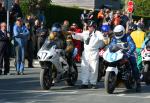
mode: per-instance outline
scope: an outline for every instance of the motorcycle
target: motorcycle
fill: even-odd
[[[147,84],[145,85],[149,85],[150,83],[150,48],[149,47],[145,47],[143,51],[141,52],[142,60],[144,68],[143,70],[144,82]]]
[[[106,70],[105,78],[104,82],[105,88],[107,92],[107,93],[112,94],[119,83],[124,83],[124,84],[127,89],[131,89],[135,87],[135,81],[132,74],[131,65],[129,60],[127,59],[129,58],[124,58],[124,50],[127,48],[125,48],[121,45],[115,44],[117,45],[114,45],[110,48],[109,48],[104,52],[103,57],[105,61],[106,61],[108,66]]]
[[[56,44],[52,41],[48,40],[47,39],[41,48],[38,52],[37,54],[39,63],[40,63],[41,68],[40,77],[40,84],[42,88],[42,89],[46,90],[50,89],[53,84],[55,84],[52,82],[58,83],[56,82],[64,81],[67,85],[71,86],[75,85],[76,82],[78,77],[78,71],[76,65],[73,60],[73,59],[68,60],[70,61],[63,61],[66,59],[63,59],[62,53],[60,49],[57,49]]]

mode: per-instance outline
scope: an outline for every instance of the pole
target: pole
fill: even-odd
[[[6,5],[7,3],[6,7],[7,5],[6,9],[7,7],[7,31],[10,32],[9,23],[9,8],[8,10],[9,3],[8,2],[10,1],[6,0]]]
[[[7,31],[10,32],[9,23],[9,10],[7,10]]]

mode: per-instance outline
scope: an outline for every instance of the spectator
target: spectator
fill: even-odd
[[[6,11],[4,7],[3,8],[1,1],[0,4],[0,24],[2,22],[6,22],[6,18],[7,14],[6,16]]]
[[[10,35],[8,34],[6,29],[7,27],[6,23],[4,22],[3,21],[0,25],[0,76],[2,74],[3,62],[4,60],[4,75],[7,75],[8,74],[10,69],[9,56],[9,39]]]
[[[64,20],[62,27],[62,31],[63,31],[67,32],[69,29],[69,21],[68,20]]]
[[[131,35],[131,36],[134,41],[136,46],[137,60],[137,66],[140,72],[142,69],[142,60],[141,53],[142,43],[143,43],[146,36],[145,32],[143,32],[141,28],[143,27],[139,24],[137,27],[137,30],[132,32]]]
[[[20,0],[15,0],[15,1],[10,11],[10,13],[11,17],[15,20],[19,17],[23,18],[21,17],[23,17],[22,12],[20,6]]]
[[[112,18],[112,23],[113,27],[114,27],[120,24],[121,21],[120,16],[120,12],[118,11],[116,11],[116,15],[115,13],[113,20]]]
[[[87,26],[88,16],[87,10],[84,10],[80,17],[81,22],[83,26],[83,30],[87,30]]]
[[[38,36],[37,31],[41,26],[41,25],[40,21],[37,19],[36,18],[33,28],[33,43],[34,53],[34,57],[35,59],[37,57],[38,45],[37,46],[38,38],[37,34]]]
[[[16,21],[16,24],[14,25],[13,32],[14,36],[13,34],[14,39],[14,43],[16,51],[16,65],[17,75],[24,75],[24,59],[25,55],[24,51],[25,53],[25,48],[27,40],[29,33],[28,29],[24,26],[23,25],[22,19],[20,18],[19,17]]]
[[[103,9],[100,9],[99,14],[98,12],[97,18],[98,22],[97,23],[99,28],[101,28],[101,26],[103,22],[104,17],[104,13]]]
[[[127,23],[129,20],[129,19],[126,12],[123,12],[120,18],[121,18],[121,25],[123,25],[126,30],[127,24]]]
[[[15,0],[13,5],[12,6],[12,7],[10,11],[10,31],[11,37],[13,34],[13,27],[17,18],[21,17],[22,19],[23,15],[20,7],[20,0]]]
[[[74,58],[74,59],[76,62],[80,62],[81,60],[81,55],[82,51],[81,53],[82,49],[81,51],[82,47],[81,49],[82,45],[81,47],[81,42],[82,41],[73,39],[73,43],[76,49],[77,48],[78,49],[78,53],[77,54]],[[81,33],[82,31],[77,25],[76,23],[73,23],[70,28],[70,31],[72,31],[76,33]]]
[[[88,16],[88,20],[93,20],[94,18],[94,10],[90,10],[92,11],[89,11]]]
[[[41,27],[37,29],[36,33],[38,38],[38,43],[37,41],[38,49],[39,50],[44,43],[48,35],[48,31],[46,27],[45,28],[43,23],[41,23]]]
[[[33,68],[33,54],[34,56],[33,49],[33,33],[31,29],[30,23],[28,22],[26,22],[25,25],[29,32],[29,35],[27,41],[26,49],[28,64],[28,68]]]
[[[46,22],[46,19],[44,13],[44,11],[40,11],[39,18],[40,22],[44,24],[45,26]]]
[[[87,23],[88,19],[88,15],[87,10],[84,10],[80,17],[80,19],[83,25],[86,23]]]

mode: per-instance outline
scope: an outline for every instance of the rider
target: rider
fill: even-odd
[[[111,40],[110,35],[111,37],[110,33],[111,35],[111,30],[110,26],[106,24],[107,25],[102,25],[101,30],[101,31],[103,34],[105,45],[108,45],[110,42],[110,38]]]
[[[137,92],[141,90],[141,88],[139,76],[139,72],[136,63],[137,65],[136,61],[136,57],[135,59],[134,53],[136,48],[135,44],[130,35],[126,34],[125,33],[125,28],[121,25],[117,25],[114,29],[113,31],[114,35],[114,37],[113,37],[111,42],[109,46],[110,47],[113,45],[117,44],[121,44],[120,43],[129,48],[127,52],[126,51],[126,55],[129,59],[132,66],[133,75],[136,81],[136,90]]]
[[[64,58],[61,58],[65,60],[62,60],[65,65],[66,63],[66,67],[64,68],[68,68],[68,64],[69,63],[70,66],[71,59],[71,55],[74,49],[74,47],[73,43],[72,38],[68,37],[70,36],[69,33],[70,32],[63,32],[60,24],[58,23],[54,23],[52,26],[51,31],[49,36],[49,40],[52,40],[56,43],[57,49],[61,50],[61,56]],[[66,61],[65,63],[66,59],[65,61],[66,58],[68,62],[68,63]]]

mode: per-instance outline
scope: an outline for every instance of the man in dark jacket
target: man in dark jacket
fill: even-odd
[[[41,27],[37,29],[36,33],[38,38],[38,44],[37,42],[38,46],[38,51],[44,43],[48,35],[48,31],[46,27],[45,28],[43,23],[41,23]]]
[[[8,33],[7,35],[6,27],[7,27],[6,23],[2,22],[0,25],[0,29],[1,27],[0,32],[0,76],[2,74],[3,62],[4,60],[4,75],[7,75],[8,74],[10,69],[9,56],[9,49],[8,51],[9,47],[9,39],[10,35]]]

